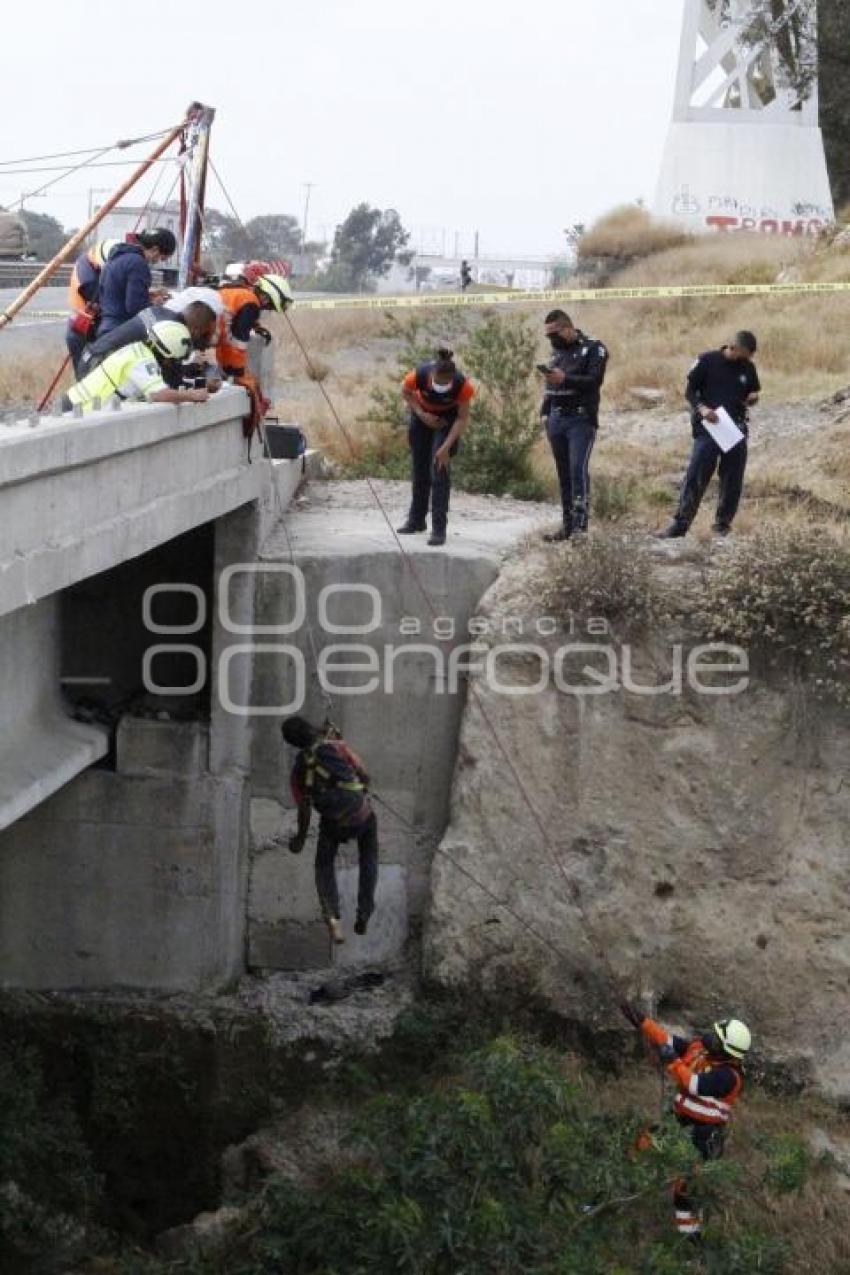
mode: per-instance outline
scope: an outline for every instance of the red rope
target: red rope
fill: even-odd
[[[603,944],[598,940],[586,909],[578,884],[569,876],[551,839],[547,828],[509,752],[485,708],[482,697],[474,683],[470,682],[469,692],[504,761],[539,832],[543,844],[564,881],[571,900],[579,913],[586,936],[617,995],[623,998],[624,992]],[[431,598],[412,557],[405,547],[371,478],[367,475],[365,480],[374,501],[384,519],[432,618],[437,620],[439,611]],[[352,455],[356,456],[355,445],[320,377],[314,374],[314,379]],[[288,312],[285,318],[310,371],[316,372],[311,357]]]
[[[71,360],[70,353],[66,355],[54,377],[39,403],[37,409],[40,414],[44,410],[66,369]]]

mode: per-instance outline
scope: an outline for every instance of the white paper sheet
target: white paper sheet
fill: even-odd
[[[702,422],[706,430],[725,454],[741,442],[744,437],[743,433],[725,409],[721,407],[717,409],[718,420],[713,422],[704,418]]]

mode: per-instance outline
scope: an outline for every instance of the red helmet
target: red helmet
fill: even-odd
[[[291,266],[289,262],[282,260],[263,261],[253,260],[244,263],[241,272],[242,277],[252,287],[260,276],[271,274],[275,274],[288,278],[291,273]]]

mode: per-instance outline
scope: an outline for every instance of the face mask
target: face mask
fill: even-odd
[[[452,388],[452,383],[444,385],[438,384],[432,380],[431,385],[432,391],[438,394],[447,394]]]
[[[555,334],[548,337],[550,343],[553,349],[558,350],[564,350],[568,348],[570,343],[562,336]]]

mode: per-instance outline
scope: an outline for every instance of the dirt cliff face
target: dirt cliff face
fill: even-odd
[[[613,974],[624,993],[645,997],[666,1022],[695,1027],[733,1013],[751,1023],[759,1055],[850,1100],[850,956],[847,834],[850,826],[850,713],[815,701],[805,686],[775,676],[768,683],[752,669],[748,687],[738,694],[709,695],[685,684],[682,693],[642,694],[637,688],[669,682],[676,635],[657,634],[628,650],[611,641],[620,688],[581,696],[567,689],[564,671],[572,668],[572,687],[593,685],[583,666],[609,671],[609,657],[586,651],[567,658],[556,685],[557,649],[576,642],[609,644],[609,638],[588,635],[584,624],[549,635],[541,596],[545,559],[538,553],[510,566],[486,595],[479,613],[488,648],[503,647],[489,675],[478,670],[464,716],[450,825],[441,848],[555,946],[544,945],[440,853],[433,862],[432,903],[425,935],[425,970],[439,983],[526,991],[566,1017],[600,1030],[618,1026]],[[481,705],[513,760],[552,845],[546,844],[482,715]],[[621,686],[630,658],[632,690]],[[523,642],[545,650],[544,663]],[[511,637],[502,633],[505,619],[514,621]]]

